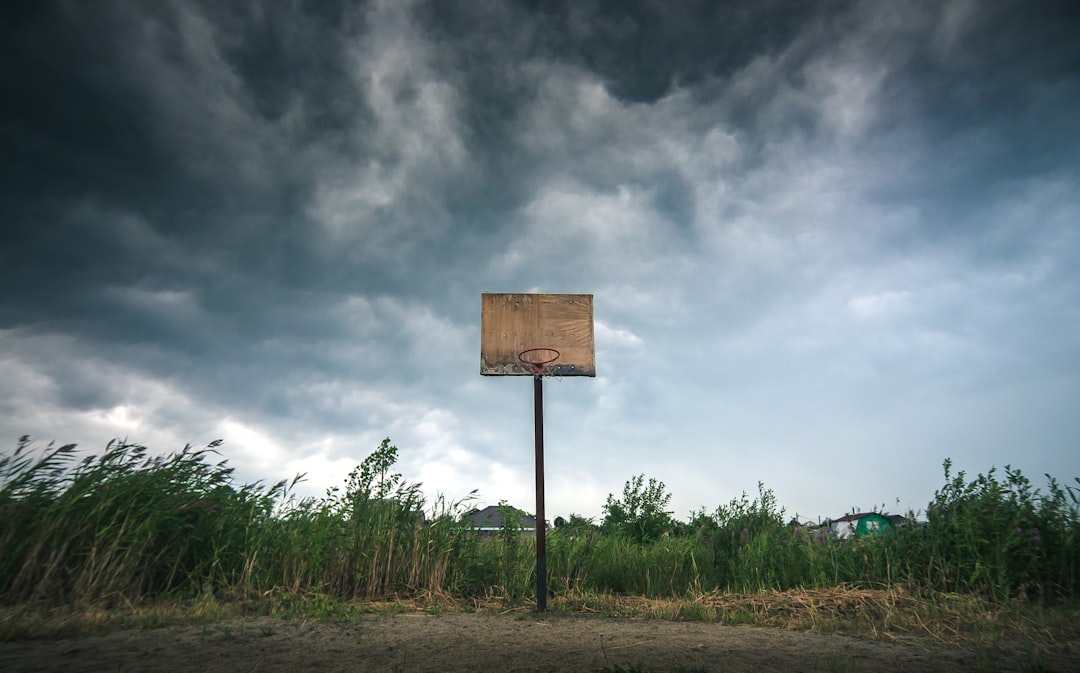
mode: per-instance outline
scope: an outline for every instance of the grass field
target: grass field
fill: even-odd
[[[215,445],[152,458],[144,447],[115,441],[98,455],[81,455],[73,445],[35,451],[26,437],[0,461],[0,605],[4,638],[80,624],[254,614],[299,614],[327,618],[348,617],[350,611],[524,609],[535,604],[535,541],[511,529],[487,538],[460,524],[468,502],[424,502],[418,488],[393,471],[398,451],[387,439],[350,474],[344,485],[320,498],[296,499],[293,482],[237,484]],[[943,482],[921,523],[911,520],[893,533],[843,540],[788,520],[766,487],[680,522],[662,510],[668,497],[661,482],[633,477],[621,497],[610,496],[600,523],[571,516],[569,524],[547,533],[549,610],[777,625],[792,628],[925,631],[939,637],[1063,627],[1076,621],[1080,520],[1077,485],[1063,485],[1051,477],[1038,490],[1017,470],[991,471],[969,478],[945,462]]]

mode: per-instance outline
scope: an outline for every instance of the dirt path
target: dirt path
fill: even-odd
[[[542,619],[534,615],[412,613],[369,617],[351,622],[323,623],[269,619],[224,621],[211,624],[121,631],[69,639],[0,643],[0,670],[10,673],[128,671],[151,673],[209,672],[244,673],[260,671],[290,673],[387,671],[407,673],[452,672],[601,671],[617,667],[663,673],[689,669],[712,673],[752,671],[899,671],[1021,670],[1031,665],[1030,655],[996,656],[950,647],[922,639],[882,642],[862,638],[710,623],[558,616]],[[1045,670],[1080,671],[1080,652],[1060,652]]]

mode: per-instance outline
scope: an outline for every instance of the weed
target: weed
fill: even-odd
[[[140,445],[114,441],[99,455],[81,457],[72,444],[35,450],[24,436],[0,461],[0,607],[92,611],[126,615],[132,625],[150,629],[183,613],[186,619],[214,620],[233,615],[302,615],[323,620],[352,619],[368,610],[392,615],[414,600],[433,615],[462,604],[466,610],[523,609],[535,604],[535,541],[519,533],[506,506],[507,528],[487,539],[461,523],[461,503],[439,498],[427,510],[418,487],[394,471],[398,450],[387,438],[349,474],[344,485],[319,498],[298,499],[292,494],[299,480],[239,485],[218,453],[220,442],[157,457]],[[640,475],[628,481],[620,499],[609,497],[601,526],[577,516],[547,537],[548,582],[553,610],[757,624],[799,613],[813,629],[850,629],[877,634],[911,627],[913,609],[920,620],[962,620],[972,636],[989,644],[1007,606],[1050,611],[1035,618],[1075,622],[1076,611],[1061,612],[1080,597],[1080,483],[1064,485],[1050,477],[1042,490],[1009,466],[970,478],[944,461],[944,481],[920,524],[913,514],[894,533],[844,540],[789,519],[765,485],[709,512],[702,509],[683,525],[664,510],[670,498],[662,482]],[[779,596],[790,603],[768,606],[743,599],[725,602],[721,596]],[[984,607],[958,618],[955,613],[963,600],[997,610],[988,618]],[[830,589],[846,595],[845,601],[823,597]],[[20,631],[4,622],[6,634]]]

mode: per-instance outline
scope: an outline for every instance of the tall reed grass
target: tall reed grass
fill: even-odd
[[[407,597],[498,600],[517,604],[531,599],[535,584],[535,541],[512,526],[487,539],[461,523],[465,500],[425,502],[418,487],[392,471],[398,450],[386,439],[347,479],[342,489],[331,489],[324,497],[297,499],[294,494],[297,481],[236,485],[231,467],[218,458],[219,443],[153,458],[142,446],[114,440],[101,454],[81,458],[72,444],[36,452],[24,436],[10,455],[0,457],[0,605],[61,604],[127,605],[169,597],[238,599],[276,595],[315,595],[347,600]],[[1064,486],[1048,476],[1047,488],[1038,491],[1020,472],[1006,467],[1003,479],[993,469],[970,480],[945,463],[945,483],[928,507],[926,521],[911,519],[892,534],[842,540],[787,519],[771,491],[760,485],[756,497],[740,496],[710,513],[703,511],[642,537],[631,521],[604,528],[577,517],[547,535],[548,590],[568,596],[613,593],[660,597],[805,588],[903,586],[912,591],[971,593],[999,601],[1020,597],[1049,603],[1077,598],[1080,551],[1080,486]]]
[[[0,599],[5,605],[31,602],[128,604],[166,595],[248,597],[280,592],[325,594],[342,598],[372,598],[398,593],[451,593],[466,582],[458,575],[456,554],[465,535],[450,504],[438,501],[427,516],[417,486],[400,483],[400,476],[374,472],[379,460],[392,462],[397,450],[388,441],[351,474],[344,493],[334,488],[325,498],[296,500],[291,493],[297,481],[236,486],[226,462],[211,462],[219,443],[198,451],[188,447],[169,456],[148,457],[146,447],[113,441],[101,455],[90,455],[78,462],[74,445],[50,447],[36,459],[25,436],[12,455],[0,458]]]
[[[45,601],[125,602],[178,591],[224,588],[242,582],[258,532],[272,517],[275,503],[285,484],[236,486],[231,483],[232,470],[222,462],[207,462],[216,444],[199,451],[185,450],[167,457],[148,457],[145,447],[112,441],[101,456],[90,455],[76,463],[75,446],[49,447],[41,457],[33,459],[28,438],[23,437],[12,455],[0,459],[0,595],[5,603]]]

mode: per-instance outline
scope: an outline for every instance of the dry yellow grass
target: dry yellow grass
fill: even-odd
[[[926,638],[951,646],[1023,645],[1032,644],[1052,648],[1068,648],[1080,642],[1080,610],[1074,607],[1041,608],[1027,603],[997,604],[973,596],[949,594],[914,595],[900,588],[876,589],[838,587],[826,589],[799,589],[748,594],[704,593],[679,599],[661,599],[607,594],[554,597],[548,604],[550,614],[744,624],[795,631],[840,632],[889,641],[911,637]],[[388,614],[424,612],[478,612],[534,614],[531,602],[509,605],[498,596],[458,600],[440,594],[367,601],[340,602],[321,596],[268,595],[261,598],[229,601],[206,597],[192,601],[113,607],[83,606],[40,608],[29,606],[0,610],[0,640],[60,637],[95,631],[217,620],[253,616],[323,620],[347,620],[367,613]]]

